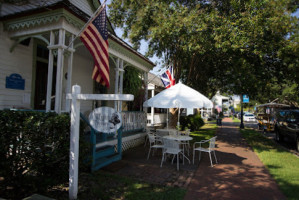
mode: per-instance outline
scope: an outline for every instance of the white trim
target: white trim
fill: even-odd
[[[145,137],[146,135],[146,133],[138,133],[130,136],[124,137],[122,137],[122,143],[126,143],[126,142],[141,138],[141,137]],[[113,140],[104,142],[96,144],[96,148],[97,148],[108,145],[116,145],[117,143],[117,139],[115,139]]]
[[[148,68],[143,65],[135,60],[131,58],[130,58],[127,56],[112,48],[109,48],[109,53],[131,64],[139,69],[141,69],[143,71],[149,72],[151,69]],[[113,47],[111,46],[113,45],[109,46],[109,47]]]
[[[67,94],[66,97],[67,99],[71,99],[73,98],[81,100],[111,100],[126,101],[130,101],[134,100],[134,95],[128,94]]]

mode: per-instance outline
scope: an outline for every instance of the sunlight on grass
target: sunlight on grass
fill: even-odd
[[[298,199],[299,195],[299,158],[294,155],[281,147],[281,146],[275,143],[271,140],[265,137],[259,133],[253,130],[245,129],[246,130],[241,130],[242,134],[247,141],[252,147],[257,154],[260,159],[268,169],[273,178],[276,180],[280,188],[285,195],[290,199]]]
[[[236,117],[234,117],[234,120],[231,116],[230,118],[231,118],[233,122],[241,122],[239,121],[241,120]]]
[[[84,174],[84,177],[82,177],[78,180],[82,180],[82,184],[85,186],[80,189],[78,194],[79,199],[115,199],[113,200],[120,199],[136,200],[159,199],[172,199],[179,200],[183,199],[186,192],[186,190],[181,188],[173,187],[169,187],[161,185],[158,185],[141,182],[133,179],[112,174],[111,173],[100,170],[91,174]]]
[[[189,133],[191,134],[189,135],[193,137],[193,140],[190,142],[192,143],[191,146],[194,142],[198,142],[202,140],[206,140],[211,138],[215,136],[216,132],[217,126],[216,124],[205,124],[200,130]]]

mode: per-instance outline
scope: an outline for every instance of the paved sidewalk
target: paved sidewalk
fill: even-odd
[[[207,199],[211,200],[216,199],[240,199],[244,200],[248,199],[253,200],[260,200],[273,199],[282,200],[286,198],[280,191],[276,182],[272,179],[267,170],[256,155],[241,137],[238,126],[233,126],[231,119],[227,118],[222,121],[222,128],[219,128],[217,132],[217,142],[216,140],[217,148],[216,155],[219,163],[212,167],[210,165],[208,156],[203,156],[198,168],[195,173],[189,185],[188,190],[185,196],[185,200],[199,199],[203,200]]]

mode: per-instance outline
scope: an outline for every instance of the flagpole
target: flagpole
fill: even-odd
[[[106,4],[106,1],[108,0],[104,0],[103,4],[98,8],[97,9],[94,13],[89,19],[81,29],[79,32],[69,44],[65,50],[68,50],[70,47],[79,36],[85,29],[88,25],[97,15],[102,9]]]
[[[156,78],[156,76],[159,77],[160,80],[162,74],[166,72],[169,67],[167,68],[158,74],[156,75],[155,76],[155,77],[150,80],[149,79],[147,83],[149,83]]]

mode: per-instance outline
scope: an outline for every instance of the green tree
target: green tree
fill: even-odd
[[[298,7],[296,0],[282,0],[278,1],[272,0],[214,0],[210,1],[202,0],[197,1],[193,0],[149,0],[136,1],[131,0],[125,1],[112,0],[109,13],[111,22],[116,26],[124,29],[124,37],[129,38],[135,48],[139,48],[141,39],[149,42],[148,56],[156,55],[164,58],[166,64],[173,65],[176,79],[182,79],[184,83],[196,89],[206,95],[214,94],[216,90],[221,90],[236,94],[247,93],[251,98],[263,100],[262,95],[270,93],[276,94],[272,90],[273,86],[285,87],[283,85],[296,86],[295,92],[298,97],[299,64],[298,57],[298,18],[290,16]]]
[[[143,85],[140,72],[137,69],[130,66],[128,66],[125,68],[124,79],[124,93],[127,94],[133,94],[134,96],[134,101],[130,102],[127,102],[128,108],[128,110],[133,111],[138,111],[142,108],[142,104],[144,100],[145,93],[144,92],[144,87],[142,87]]]

